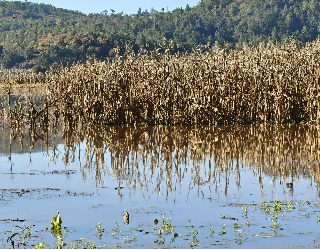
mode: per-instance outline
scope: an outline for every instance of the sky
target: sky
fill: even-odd
[[[28,2],[50,4],[56,7],[67,9],[76,10],[87,14],[92,13],[100,13],[106,9],[110,14],[110,9],[114,9],[116,13],[124,12],[124,14],[136,14],[140,6],[143,12],[146,8],[149,12],[151,7],[152,7],[159,11],[163,8],[170,11],[176,8],[181,7],[185,8],[188,3],[190,7],[196,6],[200,0],[163,0],[159,1],[141,0],[89,0],[83,1],[85,0],[28,0]]]

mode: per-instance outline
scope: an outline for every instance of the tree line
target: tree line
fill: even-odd
[[[320,31],[320,3],[314,0],[203,0],[194,7],[187,6],[170,11],[152,9],[143,11],[139,8],[136,14],[129,15],[109,10],[87,15],[80,12],[62,9],[46,4],[40,4],[23,1],[0,1],[0,68],[31,68],[35,66],[47,67],[55,62],[68,65],[94,57],[101,59],[118,56],[130,49],[138,53],[156,48],[170,48],[172,52],[188,52],[200,45],[211,45],[216,43],[227,48],[241,48],[244,43],[254,45],[271,41],[278,43],[282,43],[292,38],[304,44],[317,38]]]

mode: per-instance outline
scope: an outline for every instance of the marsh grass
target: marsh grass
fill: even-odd
[[[258,122],[285,123],[318,122],[320,113],[319,95],[320,69],[320,41],[318,40],[301,48],[293,41],[284,45],[275,45],[271,43],[257,47],[244,46],[242,50],[226,51],[215,46],[203,53],[200,48],[189,54],[171,54],[168,50],[162,54],[155,50],[143,55],[128,53],[123,57],[109,61],[90,60],[85,63],[66,68],[55,65],[45,74],[3,74],[0,79],[6,87],[9,96],[13,85],[45,83],[47,87],[42,105],[37,105],[29,101],[22,108],[15,106],[5,118],[11,123],[16,120],[38,125],[59,124],[73,125],[79,122],[84,124],[117,125],[157,125],[161,124],[172,125],[184,125],[249,124]]]

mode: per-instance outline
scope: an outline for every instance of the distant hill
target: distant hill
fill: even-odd
[[[320,31],[320,3],[314,0],[203,0],[192,8],[188,6],[168,12],[152,10],[148,11],[139,10],[137,14],[127,15],[110,10],[97,14],[86,15],[80,12],[57,8],[51,5],[17,1],[13,2],[5,1],[0,1],[0,68],[30,68],[36,65],[47,67],[54,62],[62,63],[66,65],[85,60],[89,57],[94,56],[100,60],[110,56],[114,56],[118,53],[114,48],[119,47],[122,54],[127,44],[136,51],[147,46],[151,49],[160,45],[167,46],[170,42],[173,50],[188,51],[200,44],[212,44],[216,42],[223,46],[227,42],[229,46],[235,48],[240,47],[244,42],[254,45],[271,40],[277,42],[283,42],[291,36],[303,43],[316,39]]]

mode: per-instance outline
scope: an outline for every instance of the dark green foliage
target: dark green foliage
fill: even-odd
[[[32,72],[37,74],[40,73],[45,73],[46,72],[46,68],[38,65],[36,65],[32,67]]]
[[[152,10],[148,11],[137,10],[137,14],[129,15],[112,11],[103,11],[99,14],[92,14],[86,15],[80,12],[61,9],[51,5],[14,1],[0,1],[0,66],[7,68],[30,68],[34,65],[42,65],[47,67],[54,62],[70,65],[78,61],[84,62],[89,58],[105,59],[109,54],[114,55],[111,49],[120,48],[120,55],[124,53],[127,44],[136,52],[169,44],[171,40],[177,47],[173,52],[182,51],[190,51],[200,44],[204,45],[216,43],[233,48],[241,48],[244,42],[254,45],[271,40],[280,43],[286,42],[289,38],[293,38],[303,43],[316,39],[319,34],[320,20],[320,3],[315,0],[272,0],[268,1],[260,0],[253,1],[249,0],[202,0],[194,7],[178,8],[170,12]]]

